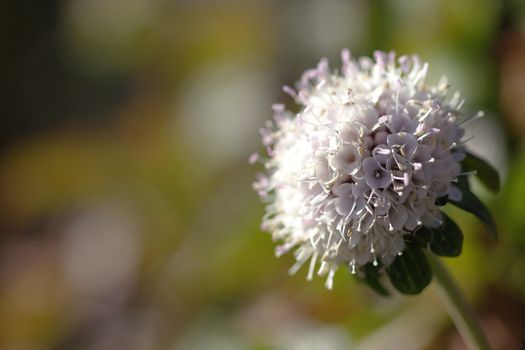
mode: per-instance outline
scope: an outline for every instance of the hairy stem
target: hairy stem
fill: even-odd
[[[491,348],[483,331],[480,325],[477,317],[474,311],[469,304],[453,278],[437,256],[427,251],[427,257],[432,267],[434,275],[438,285],[439,292],[445,304],[449,314],[455,325],[468,347],[473,350],[490,350]]]

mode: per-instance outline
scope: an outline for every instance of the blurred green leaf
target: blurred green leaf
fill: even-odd
[[[459,186],[462,192],[462,197],[460,201],[456,201],[450,200],[451,203],[460,208],[471,213],[477,217],[484,225],[490,235],[493,239],[497,239],[497,231],[495,223],[493,218],[488,208],[482,203],[480,199],[476,196],[467,188],[463,186]]]
[[[432,238],[430,244],[431,251],[440,256],[454,257],[460,255],[462,250],[463,238],[463,233],[457,224],[445,214],[442,214],[444,221],[440,227],[436,228],[432,228],[428,229],[432,232]]]
[[[476,171],[476,175],[491,191],[498,192],[500,189],[500,180],[499,173],[492,166],[482,159],[468,152],[467,155],[463,162],[465,169],[469,171]]]
[[[412,295],[418,294],[429,284],[432,279],[432,271],[426,258],[420,248],[409,244],[405,249],[401,255],[396,257],[392,263],[387,269],[387,273],[394,287],[401,293]]]
[[[383,286],[379,280],[380,275],[380,266],[374,266],[373,263],[369,263],[364,266],[363,270],[364,272],[364,276],[363,281],[377,293],[383,296],[389,296],[390,294],[387,289]]]

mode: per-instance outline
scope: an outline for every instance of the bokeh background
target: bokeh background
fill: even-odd
[[[261,167],[247,165],[249,154],[260,149],[258,130],[271,115],[272,102],[290,102],[280,87],[284,84],[293,85],[300,73],[327,56],[337,68],[341,49],[348,46],[354,55],[369,55],[376,49],[419,54],[430,63],[433,80],[446,72],[455,88],[463,92],[468,113],[484,110],[487,117],[469,125],[467,133],[477,135],[470,143],[472,152],[484,157],[502,173],[503,189],[496,197],[478,183],[474,189],[494,211],[501,239],[492,243],[477,221],[468,214],[449,210],[466,234],[463,256],[446,261],[479,313],[490,340],[497,349],[517,349],[525,338],[525,5],[523,1],[455,0],[358,0],[226,1],[182,0],[2,0],[0,7],[0,349],[16,350],[51,349],[132,349],[461,349],[465,348],[431,285],[419,297],[378,297],[342,269],[336,274],[334,291],[324,290],[323,279],[305,282],[305,270],[290,278],[287,273],[293,257],[274,258],[272,238],[258,229],[264,210],[250,184]]]

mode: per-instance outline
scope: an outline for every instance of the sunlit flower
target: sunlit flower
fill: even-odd
[[[374,61],[368,58],[352,59],[348,51],[343,50],[341,71],[330,71],[327,61],[323,59],[316,68],[306,71],[295,89],[283,88],[302,107],[298,113],[289,112],[282,104],[274,105],[275,118],[261,132],[269,158],[263,160],[267,173],[260,174],[254,186],[263,200],[268,203],[262,227],[281,243],[275,250],[278,256],[295,248],[296,263],[289,271],[294,274],[309,259],[308,280],[316,272],[321,275],[327,274],[326,287],[332,288],[334,271],[341,265],[348,266],[353,273],[369,263],[386,267],[404,250],[407,235],[416,235],[419,226],[438,227],[443,219],[435,201],[444,198],[459,200],[462,192],[454,185],[461,172],[460,162],[465,156],[462,123],[467,119],[460,112],[463,102],[457,93],[449,97],[449,86],[445,77],[436,85],[427,84],[427,64],[421,62],[417,56],[401,56],[397,60],[394,53],[375,52]]]

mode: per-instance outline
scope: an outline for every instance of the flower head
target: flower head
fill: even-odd
[[[446,79],[442,78],[436,86],[427,83],[427,64],[421,62],[417,56],[402,56],[396,59],[393,53],[376,52],[373,60],[368,58],[352,59],[345,49],[342,54],[342,66],[339,72],[330,70],[326,60],[321,60],[317,68],[306,71],[295,89],[283,88],[302,107],[298,113],[292,113],[279,104],[273,107],[276,116],[261,132],[269,157],[264,163],[267,173],[260,176],[253,186],[268,204],[262,226],[281,242],[275,253],[280,255],[295,248],[296,264],[290,269],[292,274],[310,259],[308,279],[315,273],[328,275],[326,286],[331,289],[334,272],[341,265],[348,266],[354,273],[370,263],[387,267],[405,249],[405,237],[417,235],[418,227],[439,227],[443,219],[437,204],[438,199],[449,198],[460,200],[461,193],[455,184],[461,172],[460,162],[466,156],[462,140],[464,132],[460,125],[466,119],[460,112],[463,102],[457,93],[450,98]]]

